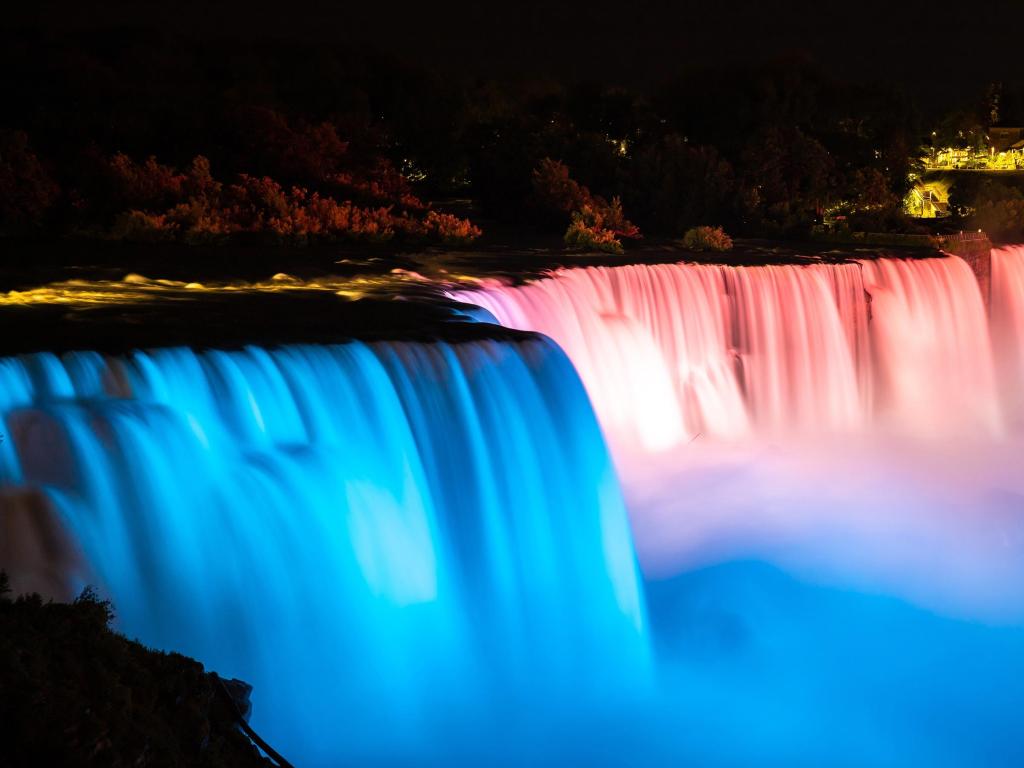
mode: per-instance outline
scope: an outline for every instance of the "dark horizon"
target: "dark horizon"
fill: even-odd
[[[189,0],[172,4],[111,0],[100,8],[54,0],[43,0],[31,6],[6,9],[6,27],[52,30],[108,31],[148,29],[199,40],[231,38],[256,42],[267,39],[322,45],[337,40],[339,46],[383,52],[408,66],[466,79],[594,81],[646,89],[687,70],[758,66],[779,59],[809,59],[833,76],[848,82],[897,85],[934,104],[972,98],[989,83],[1020,84],[1022,78],[1015,27],[1008,22],[1019,9],[1009,0],[998,0],[964,13],[953,3],[912,3],[895,6],[876,0],[840,7],[800,0],[775,8],[765,3],[716,4],[649,0],[627,4],[602,0],[564,2],[554,5],[534,0],[505,5],[453,0],[441,3],[365,3],[356,5],[320,0],[289,4],[228,0],[212,4]]]

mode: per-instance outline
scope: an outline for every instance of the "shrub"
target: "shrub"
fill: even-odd
[[[142,242],[149,243],[169,240],[173,239],[177,231],[177,227],[164,215],[152,214],[137,210],[130,210],[119,215],[115,220],[110,232],[110,239],[132,242]]]
[[[544,158],[533,172],[532,178],[534,197],[538,204],[545,209],[574,215],[588,211],[587,216],[598,216],[601,221],[600,228],[608,229],[616,236],[634,239],[641,237],[640,229],[625,217],[620,198],[614,196],[610,203],[600,196],[592,195],[589,189],[570,178],[568,168],[561,162]]]
[[[317,239],[349,239],[383,243],[398,235],[410,239],[433,239],[448,245],[465,245],[480,236],[482,231],[470,222],[450,214],[428,211],[422,216],[393,210],[392,206],[364,207],[297,186],[286,188],[272,178],[241,174],[235,184],[224,185],[213,179],[207,159],[197,156],[186,174],[179,174],[153,161],[141,167],[122,159],[117,166],[130,170],[125,178],[138,179],[137,168],[148,169],[141,177],[149,179],[173,179],[185,198],[162,211],[158,205],[148,210],[133,207],[117,216],[109,234],[114,239],[147,242],[176,239],[192,244],[214,242],[239,232],[263,234],[278,239],[301,242]],[[157,185],[151,188],[167,190],[169,185]]]
[[[205,156],[199,155],[193,159],[185,176],[183,188],[184,192],[193,198],[214,198],[221,193],[223,185],[213,178],[209,161]]]
[[[466,219],[462,219],[451,214],[429,211],[425,218],[424,224],[426,228],[426,234],[435,237],[447,245],[467,245],[482,235],[482,230]]]
[[[118,153],[111,158],[107,165],[107,179],[111,187],[110,194],[113,201],[118,205],[134,208],[159,208],[174,204],[183,198],[186,177],[170,166],[162,165],[151,155],[144,163],[137,163],[124,153]]]
[[[730,250],[733,246],[732,238],[720,227],[700,226],[689,229],[685,234],[682,241],[684,247],[691,250],[702,251],[714,251],[721,252]]]
[[[625,218],[620,198],[616,196],[612,198],[611,202],[601,211],[604,227],[611,230],[618,236],[634,239],[641,237],[639,228],[631,222]],[[598,198],[598,203],[603,202]]]
[[[623,253],[622,243],[616,238],[616,233],[605,226],[603,216],[588,205],[584,205],[582,210],[573,212],[571,222],[564,236],[564,241],[567,246],[589,250],[596,250],[616,254]]]
[[[372,201],[398,205],[406,209],[419,211],[426,210],[426,204],[414,194],[408,180],[387,159],[379,158],[368,168],[358,171],[349,170],[331,175],[327,180],[331,184],[365,201]]]

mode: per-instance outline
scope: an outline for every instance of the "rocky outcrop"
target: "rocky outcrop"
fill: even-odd
[[[37,595],[12,599],[5,591],[7,577],[0,576],[0,764],[7,768],[46,766],[133,766],[139,768],[214,768],[271,766],[242,731],[238,710],[247,704],[248,686],[235,680],[228,683],[233,693],[225,697],[221,681],[197,662],[180,655],[155,652],[110,630],[111,608],[88,591],[72,603],[45,602]]]

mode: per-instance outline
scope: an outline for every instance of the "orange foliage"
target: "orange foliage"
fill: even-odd
[[[590,250],[596,250],[618,254],[623,252],[621,241],[617,240],[616,232],[607,226],[603,214],[589,205],[584,203],[582,210],[573,212],[571,223],[564,236],[564,241],[568,246]]]
[[[460,218],[451,214],[429,211],[424,220],[425,236],[435,238],[448,245],[464,245],[470,243],[482,235],[482,229],[472,224],[469,220]]]
[[[563,163],[545,157],[533,172],[532,181],[535,199],[543,208],[572,214],[579,213],[589,217],[598,216],[602,222],[600,228],[610,230],[615,236],[634,239],[641,237],[639,228],[625,218],[620,199],[614,196],[610,203],[600,196],[593,195],[587,187],[578,183],[570,177],[569,170]]]
[[[430,210],[422,218],[403,212],[396,213],[392,206],[364,207],[297,186],[286,188],[272,178],[240,175],[236,183],[225,185],[213,179],[207,159],[196,157],[187,173],[181,174],[151,159],[141,167],[121,155],[111,162],[119,171],[125,188],[131,188],[138,199],[160,200],[166,198],[178,198],[166,210],[133,208],[118,216],[110,235],[115,238],[148,241],[171,239],[198,242],[215,240],[240,232],[268,234],[276,238],[304,241],[312,239],[349,239],[377,242],[388,241],[397,235],[409,239],[432,240],[451,245],[469,244],[483,233],[468,220]]]
[[[412,210],[424,210],[426,206],[412,191],[408,180],[386,159],[378,158],[373,166],[367,171],[360,172],[348,171],[333,174],[327,178],[330,183],[355,192],[360,196],[372,200],[393,202],[404,208]]]
[[[532,183],[535,198],[542,207],[567,213],[581,210],[592,202],[589,190],[570,178],[568,167],[561,162],[544,157],[532,174]]]
[[[113,195],[118,203],[141,207],[148,207],[165,205],[182,197],[184,192],[185,176],[177,172],[174,168],[158,163],[155,157],[151,156],[143,163],[138,163],[123,153],[118,153],[111,158],[107,167],[108,179],[112,186]]]

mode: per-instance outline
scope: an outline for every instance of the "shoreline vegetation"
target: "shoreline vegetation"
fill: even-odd
[[[962,173],[950,187],[949,218],[933,225],[906,215],[903,201],[921,174],[927,147],[978,141],[989,114],[984,98],[937,113],[924,111],[911,95],[887,86],[840,82],[809,60],[779,60],[769,65],[672,72],[646,90],[590,81],[565,83],[462,80],[408,67],[386,56],[315,45],[300,50],[267,40],[255,45],[227,39],[202,45],[167,34],[80,35],[20,29],[0,32],[0,75],[10,107],[0,119],[0,235],[28,238],[223,245],[252,242],[274,247],[354,243],[370,251],[427,247],[466,248],[499,242],[507,231],[557,239],[568,250],[616,253],[641,247],[645,239],[679,240],[696,227],[719,227],[730,237],[806,241],[821,223],[852,232],[915,234],[982,227],[995,238],[1024,235],[1024,175],[989,179]],[[1024,121],[1024,95],[1004,89],[998,93],[1001,122]]]

